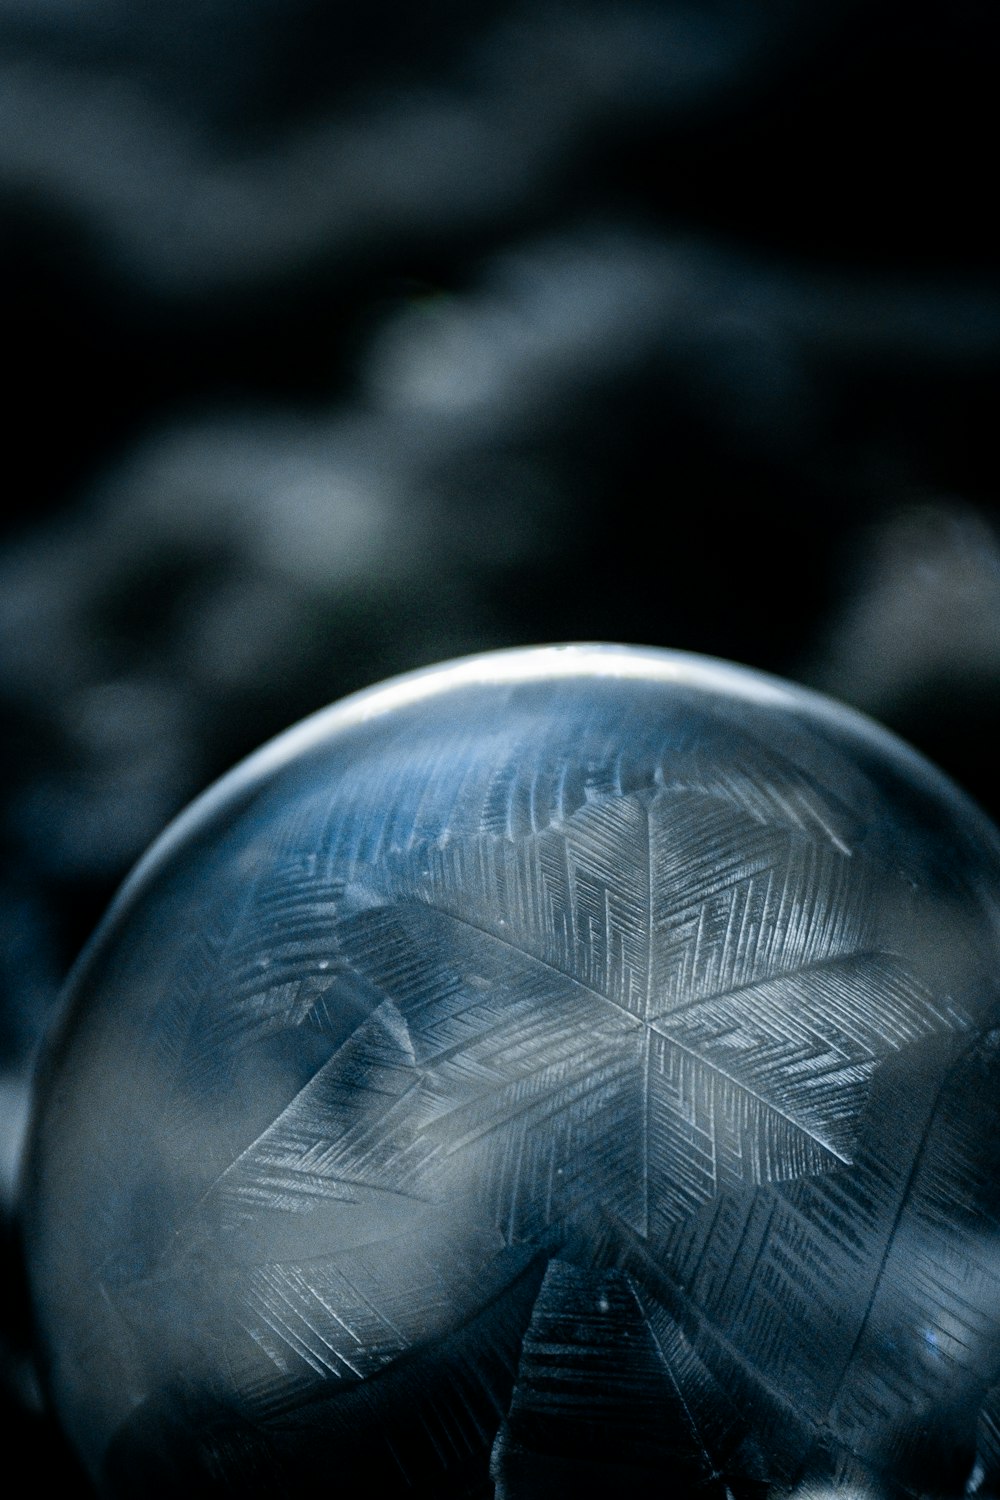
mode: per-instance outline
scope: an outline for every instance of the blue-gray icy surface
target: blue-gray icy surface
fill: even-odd
[[[432,1498],[630,1493],[750,1497],[832,1482],[887,1496],[974,1490],[991,1462],[991,1387],[1000,1379],[998,835],[930,766],[867,721],[781,683],[696,658],[605,647],[487,656],[403,680],[342,704],[260,753],[193,808],[140,866],[76,973],[69,1021],[52,1056],[31,1159],[27,1242],[50,1387],[73,1440],[105,1493],[295,1493],[329,1473],[345,1487]]]

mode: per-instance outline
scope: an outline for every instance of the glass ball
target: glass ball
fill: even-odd
[[[1000,837],[979,811],[915,752],[863,717],[806,691],[727,664],[661,651],[585,646],[496,653],[414,674],[349,699],[289,732],[232,772],[172,826],[130,878],[70,980],[66,1018],[44,1068],[25,1184],[25,1234],[44,1377],[64,1426],[102,1494],[300,1495],[310,1486],[439,1500],[601,1494],[705,1496],[988,1494],[996,1484],[1000,1402]]]

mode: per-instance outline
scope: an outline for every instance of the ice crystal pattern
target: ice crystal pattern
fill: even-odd
[[[256,793],[251,812],[228,813],[190,871],[182,858],[125,915],[79,982],[79,1029],[118,1027],[119,1077],[102,1077],[91,1042],[77,1044],[92,1076],[74,1076],[42,1128],[40,1191],[56,1202],[37,1260],[59,1281],[90,1279],[94,1308],[59,1293],[70,1334],[51,1343],[54,1377],[96,1478],[113,1494],[147,1484],[158,1452],[170,1485],[207,1476],[269,1492],[321,1465],[332,1442],[341,1473],[368,1482],[375,1452],[399,1494],[534,1496],[538,1485],[655,1484],[665,1465],[691,1491],[718,1494],[841,1474],[872,1484],[928,1460],[926,1438],[899,1434],[914,1407],[945,1403],[964,1380],[970,1412],[1000,1371],[984,1319],[1000,1292],[990,1194],[961,1079],[991,1066],[996,899],[987,891],[993,834],[956,800],[953,844],[933,831],[951,791],[894,762],[897,751],[833,720],[802,734],[803,705],[763,706],[696,681],[684,689],[584,681],[534,684],[515,714],[477,689],[391,716],[359,745],[345,733]],[[73,1248],[56,1238],[67,1211],[54,1188],[71,1137],[94,1152]],[[959,1188],[979,1228],[959,1250],[940,1208]],[[928,1356],[948,1335],[959,1376]],[[919,1369],[906,1340],[924,1340]]]
[[[480,1229],[498,1230],[507,1245],[549,1241],[596,1211],[649,1237],[727,1187],[788,1179],[849,1164],[868,1081],[880,1058],[961,1018],[932,1002],[896,955],[879,952],[871,929],[873,894],[862,863],[789,830],[761,825],[704,795],[661,790],[652,795],[596,799],[560,826],[518,842],[492,837],[409,851],[390,860],[380,892],[359,883],[345,886],[334,930],[339,958],[386,996],[273,1123],[221,1176],[209,1194],[228,1206],[312,1212],[322,1200],[354,1202],[362,1193],[432,1204],[468,1203],[474,1182]]]

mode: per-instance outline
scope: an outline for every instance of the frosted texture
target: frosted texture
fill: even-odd
[[[55,1404],[100,1489],[109,1494],[299,1494],[319,1482],[340,1492],[511,1499],[587,1494],[757,1496],[839,1490],[852,1497],[996,1492],[1000,1367],[1000,989],[997,960],[1000,845],[993,827],[924,761],[869,722],[792,687],[696,658],[612,648],[574,648],[483,657],[390,684],[330,710],[266,749],[193,807],[133,875],[73,979],[68,1022],[51,1056],[31,1154],[26,1235],[44,1357]]]

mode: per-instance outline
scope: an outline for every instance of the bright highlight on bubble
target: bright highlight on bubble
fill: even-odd
[[[544,1493],[727,1496],[960,1494],[990,1487],[1000,1355],[1000,835],[948,781],[891,735],[830,701],[733,666],[667,652],[584,646],[494,654],[418,673],[345,701],[268,746],[189,809],[134,873],[74,974],[65,1026],[49,1057],[28,1167],[26,1241],[48,1384],[65,1427],[102,1494],[291,1494],[335,1479],[342,1493],[519,1500]]]

